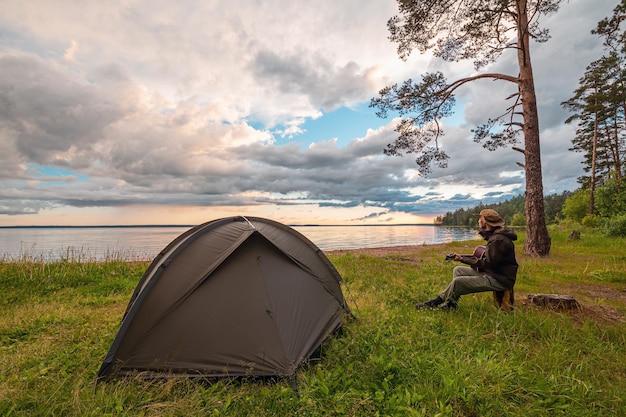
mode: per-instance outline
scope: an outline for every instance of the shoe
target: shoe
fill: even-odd
[[[440,307],[440,310],[447,311],[455,311],[458,309],[458,305],[455,301],[449,300],[444,304],[444,305]]]
[[[438,306],[444,302],[444,300],[439,296],[434,299],[423,302],[417,303],[415,304],[415,308],[419,310],[424,309],[432,309]]]

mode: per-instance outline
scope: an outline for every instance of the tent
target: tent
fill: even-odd
[[[140,280],[128,305],[118,332],[98,373],[98,379],[139,373],[147,378],[180,375],[192,377],[260,376],[276,376],[293,377],[297,368],[310,357],[328,336],[341,327],[342,320],[349,311],[340,288],[341,276],[320,249],[300,233],[285,225],[263,218],[238,216],[211,221],[192,228],[175,239],[154,259]]]

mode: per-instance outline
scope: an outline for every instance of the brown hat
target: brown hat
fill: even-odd
[[[504,226],[505,222],[495,210],[491,209],[484,209],[478,214],[474,214],[474,217],[478,218],[483,217],[485,222],[490,225],[495,227],[500,226]]]

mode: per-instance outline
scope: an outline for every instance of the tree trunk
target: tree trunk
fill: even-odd
[[[519,88],[522,100],[524,125],[523,129],[525,150],[525,171],[526,181],[525,212],[527,221],[526,230],[526,238],[524,248],[526,254],[532,256],[549,256],[551,245],[551,239],[548,233],[545,218],[543,194],[542,173],[538,116],[533,74],[530,55],[529,34],[526,0],[518,0],[518,60],[520,71]]]
[[[596,96],[594,103],[594,126],[593,137],[591,169],[590,188],[590,201],[588,214],[593,216],[595,209],[595,199],[596,177],[596,166],[597,152],[598,130],[598,115],[597,92],[596,88],[594,92]]]
[[[621,158],[622,146],[620,146],[619,132],[620,128],[618,124],[618,116],[616,111],[614,127],[614,133],[616,149],[617,149],[614,166],[617,186],[617,191],[619,192],[621,187],[622,179],[622,167]],[[624,104],[624,109],[626,113],[626,104]]]

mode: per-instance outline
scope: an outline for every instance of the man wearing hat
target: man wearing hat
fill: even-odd
[[[508,289],[512,289],[515,283],[518,268],[513,241],[517,240],[517,235],[513,230],[505,226],[505,222],[495,210],[485,209],[475,216],[478,220],[480,230],[479,233],[487,242],[483,256],[477,257],[454,253],[452,258],[469,266],[455,266],[453,273],[453,279],[446,289],[435,298],[425,302],[418,303],[414,306],[419,309],[428,309],[440,306],[444,310],[457,310],[458,301],[462,295],[479,292],[492,291],[502,291]]]

